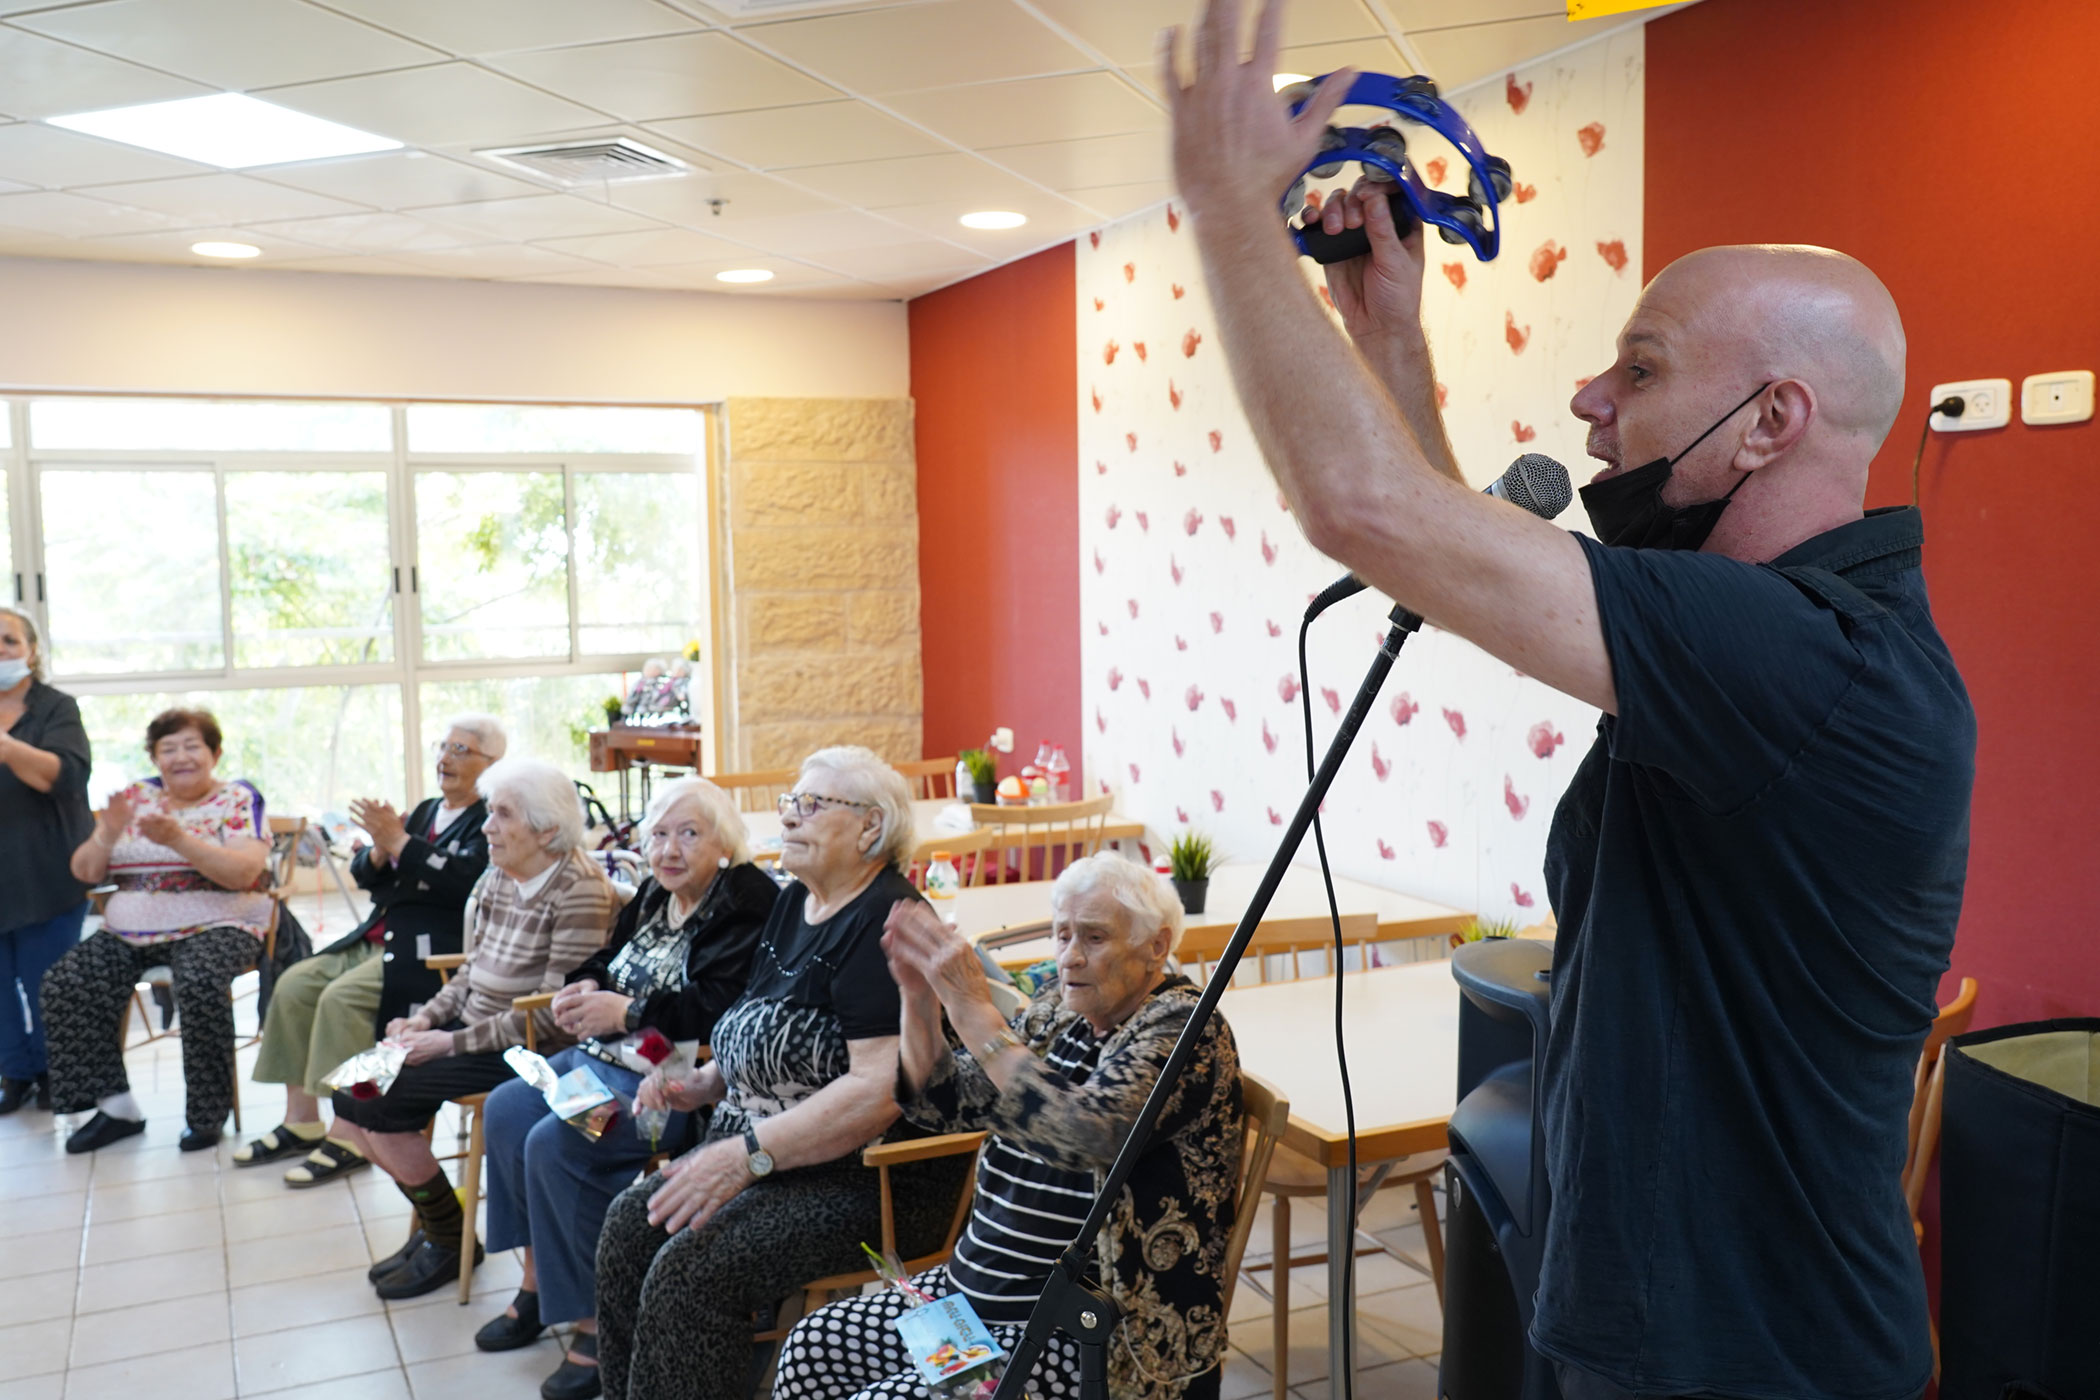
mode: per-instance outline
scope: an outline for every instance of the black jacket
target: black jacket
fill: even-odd
[[[424,956],[463,952],[463,915],[468,898],[490,861],[482,829],[488,809],[478,799],[432,840],[424,837],[442,801],[433,797],[418,804],[404,821],[411,834],[399,860],[383,866],[373,863],[369,849],[359,851],[352,860],[352,876],[358,885],[372,894],[372,909],[365,922],[322,952],[337,953],[353,950],[375,924],[383,920],[382,955],[385,962],[381,1002],[375,1020],[375,1033],[382,1034],[387,1023],[435,995],[443,979],[423,964]]]
[[[639,1025],[657,1029],[673,1040],[708,1041],[721,1014],[743,994],[760,933],[779,893],[779,887],[757,866],[744,864],[728,867],[715,880],[692,917],[698,926],[689,945],[686,982],[681,990],[655,993],[644,1002]],[[568,983],[590,978],[603,989],[614,990],[609,964],[617,953],[670,896],[650,878],[620,912],[608,944],[568,974]]]
[[[94,824],[86,793],[91,763],[90,747],[74,698],[35,679],[24,696],[25,711],[10,732],[13,738],[58,756],[61,769],[50,793],[37,792],[0,764],[0,932],[42,923],[86,903],[85,887],[69,873],[71,855],[87,838]]]

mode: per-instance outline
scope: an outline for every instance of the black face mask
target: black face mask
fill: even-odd
[[[1722,498],[1673,508],[1662,501],[1662,492],[1676,464],[1768,387],[1767,382],[1726,413],[1674,458],[1657,459],[1640,467],[1580,488],[1579,494],[1601,544],[1614,547],[1698,550],[1710,535],[1735,492],[1750,478],[1747,472]]]

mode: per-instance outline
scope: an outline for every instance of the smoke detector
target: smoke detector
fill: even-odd
[[[679,177],[692,173],[689,165],[630,138],[621,137],[477,150],[475,155],[567,185],[583,185]]]

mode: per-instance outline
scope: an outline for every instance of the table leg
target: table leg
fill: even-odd
[[[1352,1357],[1354,1313],[1353,1299],[1345,1296],[1354,1251],[1355,1221],[1348,1209],[1350,1174],[1345,1166],[1329,1169],[1327,1194],[1329,1298],[1330,1398],[1343,1395],[1342,1376],[1349,1375],[1353,1394],[1354,1368],[1347,1363]]]

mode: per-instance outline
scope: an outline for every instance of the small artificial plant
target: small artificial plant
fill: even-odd
[[[1172,878],[1179,881],[1198,881],[1208,879],[1218,862],[1212,839],[1195,831],[1187,831],[1175,837],[1170,845],[1168,855]]]
[[[996,769],[994,761],[984,749],[962,749],[957,759],[967,767],[975,784],[982,788],[996,786]]]
[[[608,723],[616,723],[623,717],[623,702],[618,695],[608,695],[601,702],[601,707]]]
[[[1475,918],[1462,925],[1458,932],[1460,942],[1471,942],[1489,939],[1504,939],[1516,937],[1520,928],[1514,921],[1505,919],[1481,919]]]

